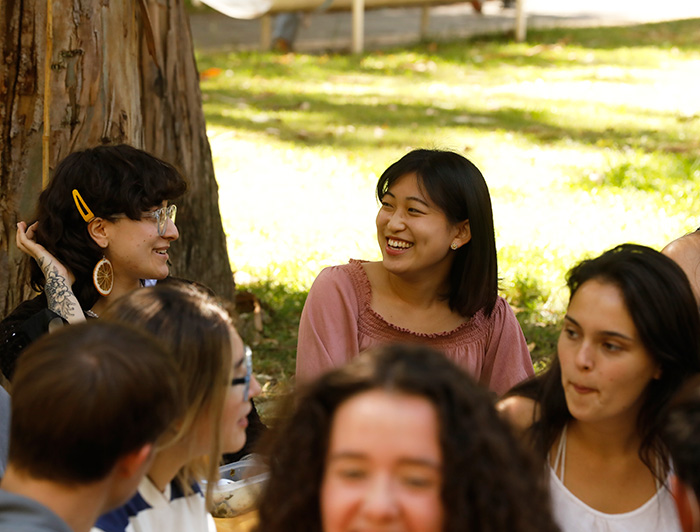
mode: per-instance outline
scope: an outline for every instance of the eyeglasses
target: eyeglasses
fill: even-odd
[[[167,229],[167,222],[169,218],[174,224],[178,207],[173,204],[159,208],[154,211],[143,214],[142,217],[155,218],[157,222],[158,233],[160,237],[164,236]],[[77,189],[73,189],[72,194],[77,210],[86,223],[88,223],[93,220],[95,216],[82,197]],[[110,215],[109,218],[113,218],[117,219],[126,217],[125,214]]]
[[[157,228],[159,236],[163,237],[167,229],[167,222],[170,220],[175,223],[177,209],[176,205],[172,204],[167,206],[161,207],[153,211],[142,214],[142,218],[154,218],[157,223]],[[108,217],[118,219],[127,217],[127,214],[115,214]]]
[[[252,351],[250,347],[246,345],[244,348],[244,352],[246,369],[246,375],[243,377],[232,378],[231,382],[231,386],[244,385],[244,393],[243,397],[244,401],[248,401],[249,398],[250,382],[252,374]]]
[[[167,223],[168,219],[175,223],[177,209],[176,205],[172,204],[160,208],[154,211],[144,214],[143,217],[155,218],[157,221],[158,235],[163,237],[167,229]]]

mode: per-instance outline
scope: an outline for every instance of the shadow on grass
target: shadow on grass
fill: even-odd
[[[529,31],[528,42],[535,42],[544,44],[561,42],[563,38],[567,44],[574,44],[585,48],[611,50],[620,48],[649,47],[664,49],[676,48],[681,50],[692,51],[700,50],[700,33],[698,33],[699,19],[689,19],[664,22],[633,25],[605,29],[596,27],[571,30],[562,29]]]
[[[308,292],[269,281],[263,281],[252,284],[237,286],[237,292],[254,294],[260,304],[260,315],[262,319],[262,331],[256,330],[254,314],[239,310],[239,320],[237,327],[245,343],[253,348],[255,372],[263,385],[268,382],[273,386],[279,383],[286,385],[292,383],[295,370],[296,344],[300,316]]]
[[[436,129],[453,128],[457,134],[460,130],[491,132],[498,130],[512,131],[531,142],[542,145],[558,144],[563,140],[573,141],[582,146],[603,146],[616,149],[631,148],[646,153],[665,151],[670,145],[680,157],[695,160],[700,146],[696,138],[690,138],[677,127],[670,127],[666,130],[621,125],[614,128],[567,127],[560,125],[560,118],[555,110],[530,110],[504,106],[490,111],[480,110],[463,101],[449,110],[439,105],[396,103],[380,93],[366,93],[351,103],[345,96],[314,94],[297,94],[281,91],[275,93],[254,94],[240,89],[222,90],[207,90],[205,107],[207,120],[210,125],[265,134],[296,145],[360,149],[364,147],[376,147],[377,139],[360,128],[384,129],[386,134],[381,143],[392,144],[391,130],[410,129],[420,134],[433,135]],[[666,121],[674,125],[681,119],[673,113],[666,111],[642,110],[634,114],[651,122]],[[398,135],[395,142],[397,149],[405,145],[405,135]],[[607,106],[599,104],[596,112],[604,113]],[[347,128],[356,128],[355,134],[347,134]]]
[[[676,21],[605,28],[561,28],[546,30],[529,30],[526,43],[514,43],[512,37],[496,34],[463,39],[439,41],[431,40],[408,47],[395,48],[358,55],[335,53],[315,55],[295,54],[281,55],[257,52],[197,53],[197,60],[200,71],[212,67],[229,68],[245,76],[280,77],[307,79],[310,74],[313,79],[326,80],[331,75],[345,75],[349,72],[372,75],[403,76],[419,79],[429,79],[431,75],[430,62],[435,61],[461,68],[472,65],[485,70],[493,70],[503,67],[533,67],[557,69],[589,67],[593,65],[629,66],[630,56],[626,51],[643,48],[653,55],[653,50],[667,52],[672,49],[678,52],[700,52],[700,18]],[[619,52],[591,57],[585,51]],[[656,59],[651,55],[641,61],[652,62]],[[570,47],[566,54],[559,53],[563,47]],[[398,62],[391,59],[398,56]]]

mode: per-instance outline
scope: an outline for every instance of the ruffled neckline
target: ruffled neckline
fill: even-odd
[[[468,319],[452,330],[434,333],[417,332],[391,323],[373,309],[371,307],[372,291],[371,284],[363,265],[368,260],[350,259],[348,272],[357,294],[360,311],[370,316],[369,321],[380,327],[387,328],[402,334],[407,334],[424,339],[431,339],[442,340],[451,339],[456,336],[462,337],[466,335],[469,342],[473,337],[482,336],[486,319],[481,309],[472,318]]]

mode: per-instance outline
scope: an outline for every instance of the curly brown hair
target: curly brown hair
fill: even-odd
[[[61,161],[47,187],[40,195],[34,220],[39,222],[35,239],[41,244],[75,275],[73,290],[83,309],[90,309],[100,297],[92,282],[92,270],[104,252],[89,236],[87,224],[81,216],[74,201],[72,192],[75,188],[96,217],[108,218],[116,214],[124,214],[134,220],[140,219],[143,212],[161,204],[164,200],[173,200],[183,195],[187,187],[185,180],[173,166],[142,150],[124,144],[100,146],[72,153]],[[32,288],[42,292],[46,277],[34,261],[30,261]]]
[[[424,346],[391,345],[365,352],[343,368],[327,373],[300,391],[293,407],[293,412],[278,423],[264,452],[270,457],[270,479],[259,504],[259,532],[321,532],[320,491],[333,418],[340,405],[357,394],[376,389],[402,393],[427,399],[435,408],[438,417],[443,472],[442,500],[445,510],[444,532],[472,530],[483,532],[553,532],[558,530],[550,514],[549,499],[541,472],[526,449],[521,446],[510,429],[494,410],[494,397],[438,351]]]

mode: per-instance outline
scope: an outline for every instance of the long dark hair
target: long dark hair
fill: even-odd
[[[320,491],[333,418],[339,406],[357,394],[377,389],[424,398],[433,405],[438,416],[440,445],[442,453],[442,502],[445,509],[444,532],[475,530],[482,532],[546,532],[558,530],[550,517],[548,498],[539,469],[523,447],[496,413],[491,394],[436,350],[422,346],[390,345],[363,353],[344,367],[327,373],[301,391],[294,411],[277,424],[272,442],[266,450],[270,458],[271,477],[259,504],[260,532],[321,532]]]
[[[83,308],[91,308],[100,297],[92,282],[92,270],[104,252],[89,235],[87,225],[77,209],[72,192],[75,188],[96,217],[108,218],[112,215],[124,213],[133,220],[139,220],[143,212],[160,204],[165,200],[172,200],[181,196],[186,191],[186,183],[178,171],[171,165],[139,149],[126,145],[105,145],[70,154],[61,161],[47,187],[40,195],[35,218],[39,223],[36,235],[37,242],[41,244],[75,275],[73,290]],[[45,281],[44,275],[35,261],[31,261],[31,286],[38,291],[42,291]]]
[[[569,271],[567,282],[572,297],[584,283],[594,279],[618,287],[641,341],[648,353],[661,369],[661,378],[652,380],[646,389],[644,401],[638,415],[637,427],[641,440],[639,456],[654,474],[663,480],[668,470],[668,454],[659,437],[659,428],[665,407],[674,393],[688,377],[700,372],[700,317],[688,279],[679,266],[669,258],[648,247],[631,244],[622,244],[596,258],[583,261]],[[533,423],[531,431],[534,446],[544,459],[565,426],[572,418],[567,406],[561,380],[561,367],[556,357],[546,372],[514,388],[506,396],[523,396],[535,399],[538,405],[537,419]],[[661,459],[663,471],[658,471],[656,459]]]
[[[443,212],[452,225],[469,219],[471,240],[454,252],[455,256],[449,276],[449,291],[448,298],[450,309],[466,317],[471,317],[482,308],[486,315],[490,315],[497,299],[498,287],[498,276],[495,237],[491,201],[487,185],[479,169],[465,157],[450,151],[419,149],[410,152],[387,168],[378,180],[376,194],[380,201],[395,181],[408,174],[415,173],[419,184],[427,193],[430,198]]]
[[[668,447],[673,462],[675,474],[686,484],[692,488],[698,498],[700,495],[700,446],[700,376],[696,376],[689,380],[673,399],[669,407],[663,430],[663,439]]]

